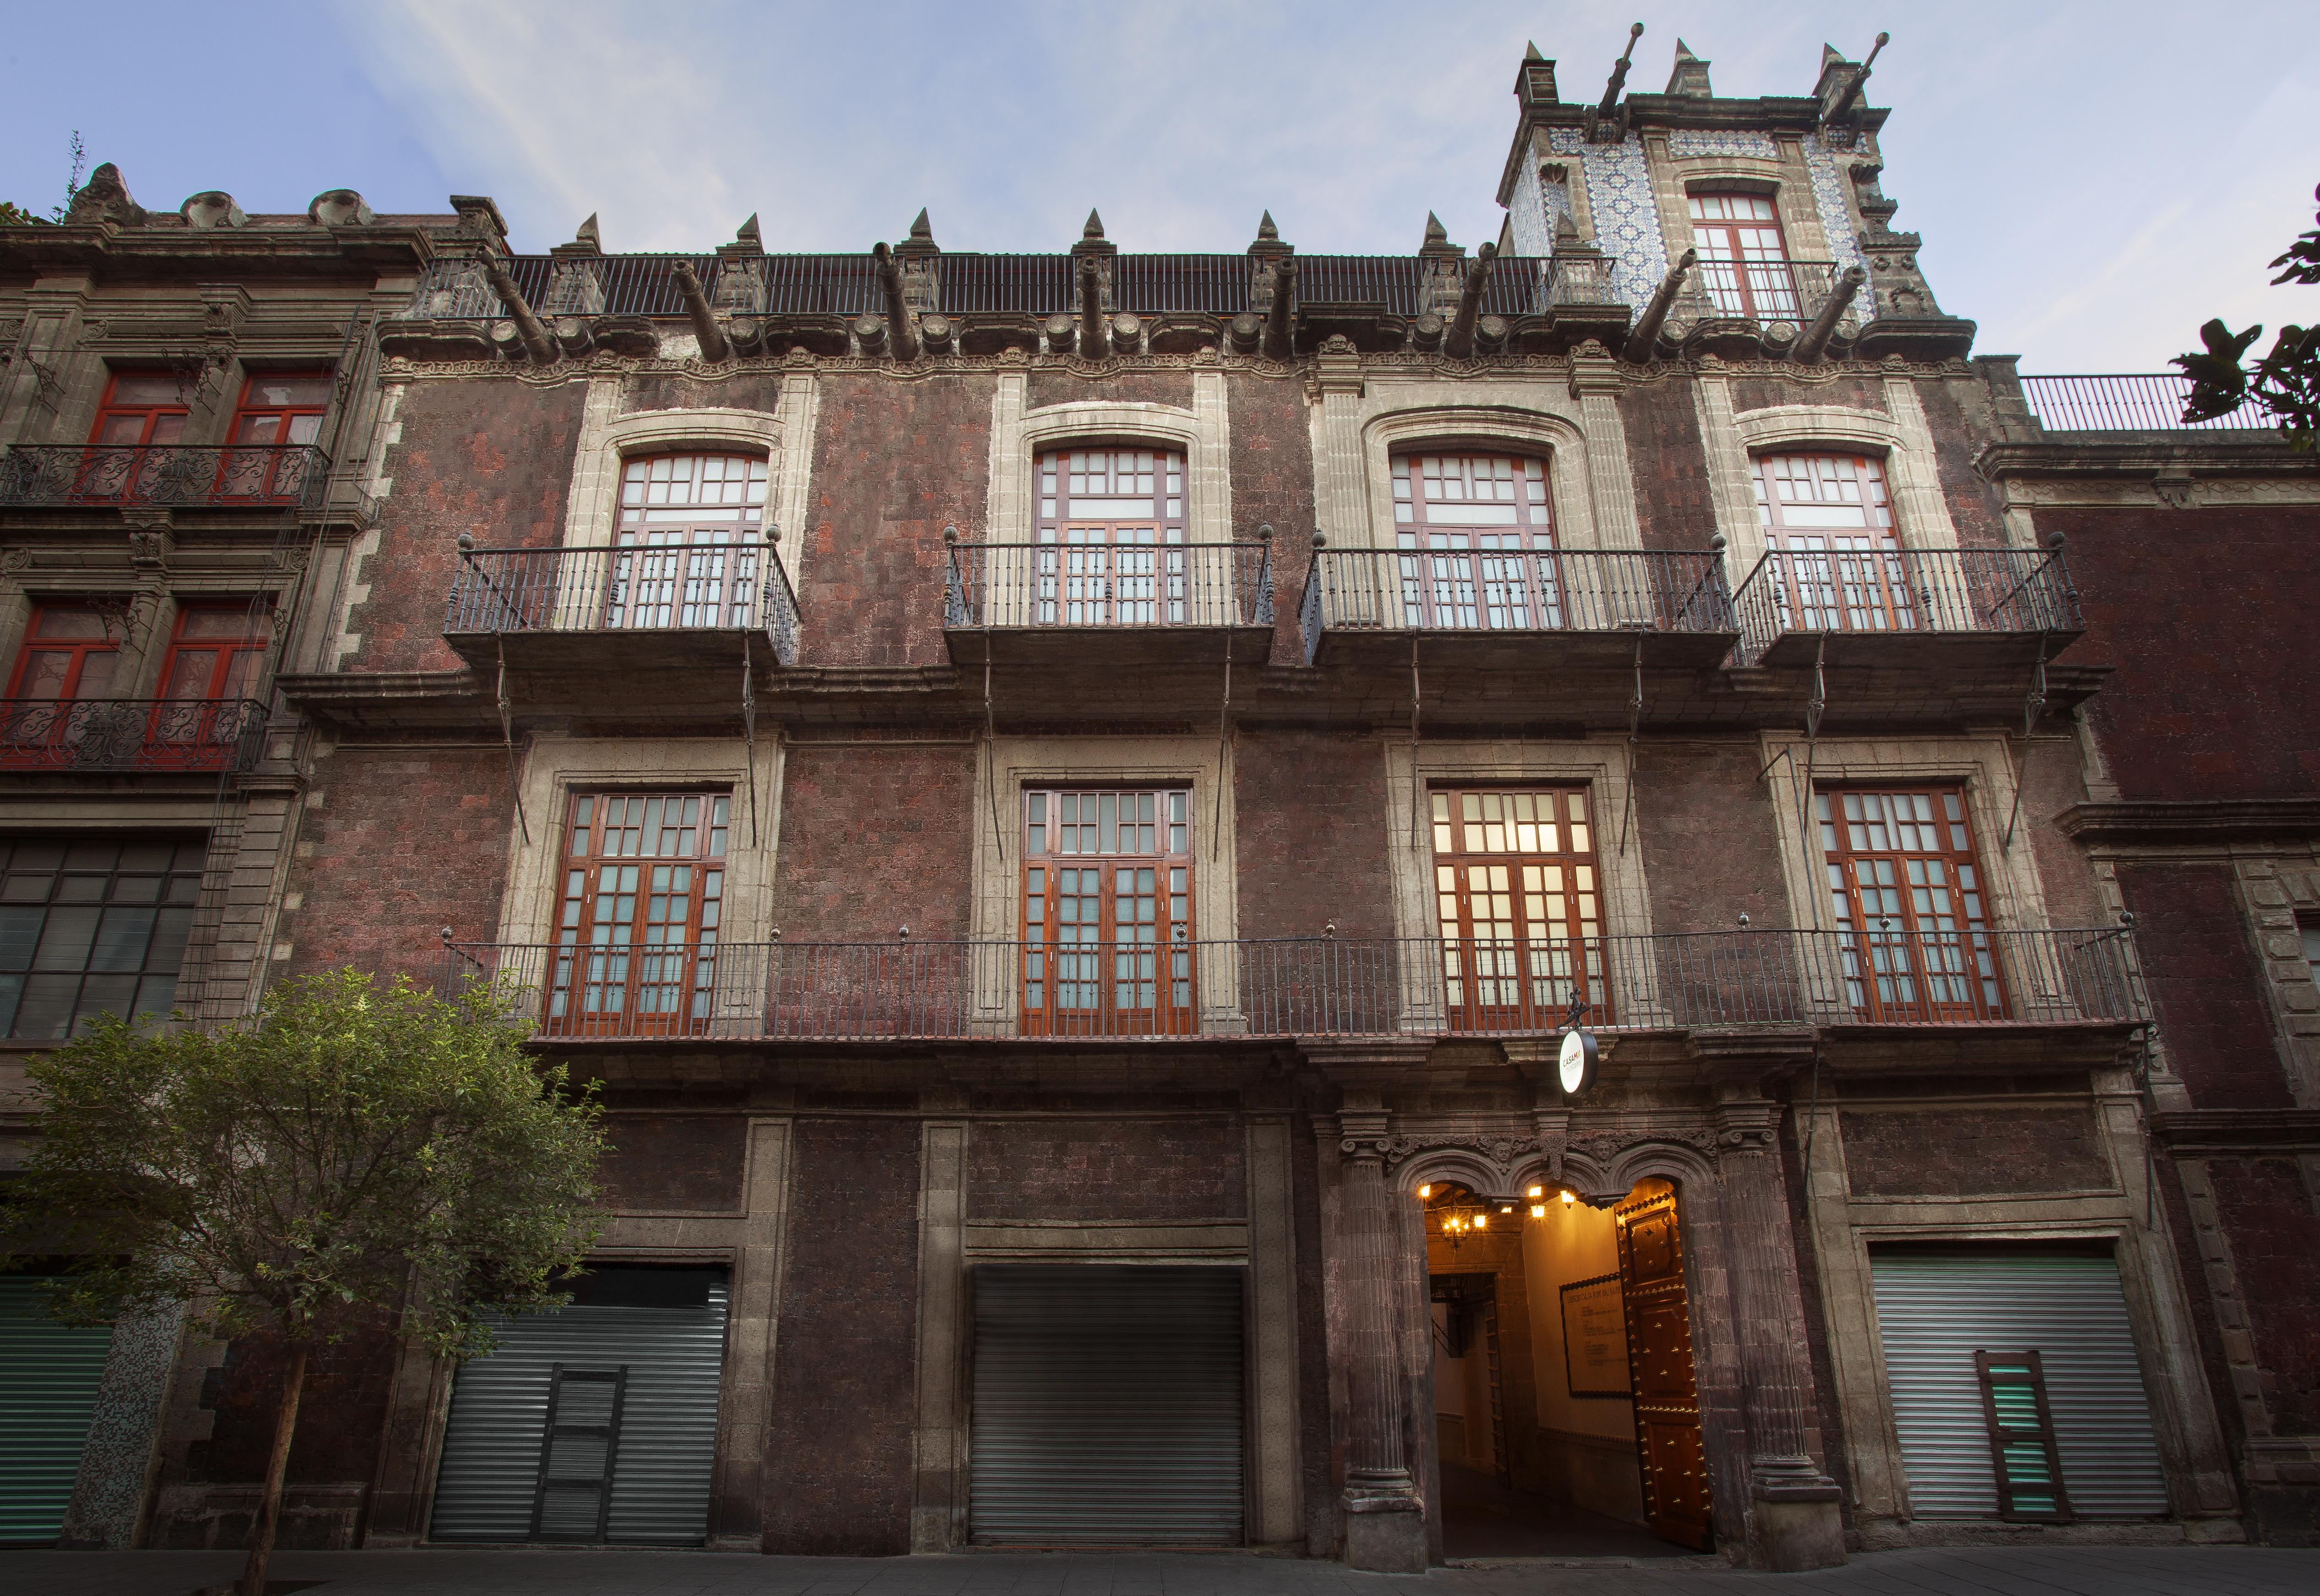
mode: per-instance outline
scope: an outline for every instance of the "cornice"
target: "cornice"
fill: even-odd
[[[2320,1153],[2320,1109],[2213,1109],[2152,1113],[2148,1122],[2155,1138],[2179,1156],[2204,1152],[2229,1153],[2244,1150]]]
[[[108,277],[128,271],[177,276],[187,270],[211,272],[311,268],[321,262],[342,262],[369,269],[399,265],[416,270],[432,261],[437,252],[435,237],[423,227],[392,225],[331,229],[305,226],[201,229],[137,227],[99,223],[13,227],[0,230],[0,270],[104,269]]]
[[[2155,476],[2252,476],[2306,478],[2320,485],[2320,458],[2297,452],[2274,434],[2186,431],[2101,435],[2049,436],[2036,440],[1996,442],[1984,447],[1974,464],[1984,479],[2000,483],[2014,478],[2117,478],[2147,481]]]
[[[2055,816],[2054,823],[2063,835],[2089,845],[2218,843],[2264,838],[2308,838],[2320,835],[2320,797],[2162,802],[2146,801],[2086,802],[2073,806]]]

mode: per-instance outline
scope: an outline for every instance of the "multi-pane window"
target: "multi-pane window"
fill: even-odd
[[[606,595],[606,626],[613,628],[741,628],[754,623],[765,558],[763,529],[768,465],[763,457],[702,453],[630,458],[624,467],[614,566]]]
[[[1758,514],[1776,577],[1772,589],[1783,630],[1909,630],[1919,625],[1907,565],[1898,541],[1882,464],[1871,458],[1817,454],[1759,455],[1753,463]]]
[[[1587,793],[1579,787],[1513,790],[1436,789],[1429,794],[1436,890],[1448,1014],[1453,1029],[1485,1030],[1552,1029],[1561,1025],[1574,1002],[1584,1002],[1592,1024],[1610,1019],[1604,983],[1601,902]]]
[[[118,657],[120,626],[117,617],[89,604],[42,603],[37,608],[10,682],[9,698],[48,701],[100,699],[109,694]]]
[[[1394,459],[1392,485],[1404,622],[1410,629],[1550,629],[1563,625],[1561,585],[1555,566],[1545,466],[1537,458],[1475,455],[1414,455]]]
[[[217,493],[221,499],[273,501],[295,498],[305,485],[310,460],[285,446],[312,446],[317,443],[334,384],[328,371],[254,372],[249,376],[229,434],[230,447],[222,458]]]
[[[243,737],[250,715],[258,712],[244,703],[254,694],[270,637],[270,612],[265,605],[243,602],[185,604],[178,611],[171,642],[163,662],[159,698],[152,712],[150,744],[171,748],[177,763],[216,766]]]
[[[711,1015],[730,815],[730,796],[718,793],[575,793],[571,802],[564,849],[564,874],[546,1021],[550,1032],[584,1035],[596,1029],[630,1034],[660,1028],[675,1033],[699,1029]]]
[[[1182,624],[1189,619],[1185,509],[1184,458],[1181,454],[1128,448],[1096,448],[1043,453],[1037,461],[1038,500],[1028,618],[1036,623],[1086,626]]]
[[[1720,313],[1763,322],[1801,319],[1800,299],[1774,206],[1769,198],[1753,194],[1708,193],[1690,196],[1690,213],[1703,283]]]
[[[1021,993],[1024,1030],[1029,1034],[1182,1034],[1194,1029],[1194,966],[1189,789],[1037,789],[1025,792]]]
[[[188,412],[186,397],[177,376],[166,372],[119,371],[113,375],[90,436],[91,444],[109,446],[167,445],[180,441]]]
[[[168,1015],[200,890],[204,844],[172,839],[88,839],[19,837],[0,839],[0,1036],[41,1039],[64,1039],[81,1020],[99,1013]]]
[[[1823,789],[1816,800],[1834,921],[1839,932],[1848,1000],[1854,1011],[1875,1019],[1953,1020],[2003,1017],[2006,1002],[1988,922],[1985,891],[1960,787]]]

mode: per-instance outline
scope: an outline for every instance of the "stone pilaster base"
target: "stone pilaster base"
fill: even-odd
[[[1390,1573],[1425,1573],[1427,1564],[1425,1519],[1418,1501],[1410,1496],[1349,1496],[1345,1500],[1346,1518],[1345,1561],[1350,1567],[1366,1571]]]
[[[1829,1501],[1752,1501],[1747,1507],[1747,1562],[1752,1568],[1774,1572],[1799,1572],[1843,1564],[1846,1559],[1839,1507],[1832,1491]]]

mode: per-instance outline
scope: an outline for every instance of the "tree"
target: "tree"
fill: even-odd
[[[2251,370],[2242,364],[2247,350],[2264,331],[2261,323],[2236,334],[2218,317],[2199,329],[2206,352],[2180,355],[2171,361],[2193,378],[2193,389],[2182,418],[2187,423],[2226,415],[2251,403],[2274,418],[2293,449],[2312,451],[2320,425],[2320,327],[2282,326],[2272,348]],[[2320,285],[2320,226],[2299,236],[2270,266],[2283,268],[2273,284]]]
[[[560,1307],[555,1277],[576,1265],[595,1234],[593,1175],[603,1145],[594,1088],[573,1090],[562,1066],[542,1069],[521,1049],[529,1028],[510,1019],[507,993],[479,984],[446,1002],[399,977],[385,987],[352,970],[294,979],[270,993],[252,1022],[216,1030],[152,1031],[109,1016],[27,1069],[43,1101],[39,1140],[23,1179],[14,1252],[72,1254],[91,1261],[60,1285],[50,1310],[82,1323],[184,1305],[196,1325],[222,1338],[270,1332],[287,1358],[261,1510],[240,1585],[244,1596],[263,1596],[309,1351],[399,1310],[402,1333],[446,1356],[472,1356],[491,1347],[489,1316]]]

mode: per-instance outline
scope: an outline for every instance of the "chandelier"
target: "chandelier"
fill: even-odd
[[[1523,1221],[1522,1206],[1527,1206],[1527,1218],[1537,1220],[1546,1217],[1549,1191],[1543,1183],[1527,1186],[1522,1205],[1512,1200],[1485,1201],[1464,1185],[1452,1182],[1436,1182],[1419,1186],[1417,1193],[1424,1207],[1427,1231],[1445,1238],[1454,1248],[1468,1237],[1487,1236],[1494,1226],[1501,1229],[1518,1229]],[[1555,1191],[1563,1205],[1572,1205],[1576,1194],[1566,1187]]]

